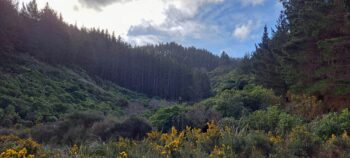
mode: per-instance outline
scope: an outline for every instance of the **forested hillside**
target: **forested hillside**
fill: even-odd
[[[133,47],[118,37],[106,30],[96,28],[88,29],[66,24],[63,20],[63,17],[59,15],[47,5],[44,9],[38,10],[35,0],[25,5],[20,10],[11,3],[4,1],[1,6],[2,32],[1,40],[3,44],[1,46],[2,53],[27,53],[42,61],[52,64],[56,64],[70,66],[78,66],[86,70],[90,75],[99,77],[103,79],[109,80],[123,87],[143,93],[149,96],[158,96],[174,100],[197,100],[210,96],[210,86],[206,72],[214,69],[220,65],[220,58],[203,49],[187,48],[181,46],[174,43],[159,44],[155,46]]]
[[[68,157],[97,158],[103,157],[112,158],[176,158],[189,157],[200,158],[209,157],[213,158],[300,157],[332,158],[337,157],[350,157],[350,113],[348,109],[350,104],[350,0],[281,0],[283,9],[273,28],[264,27],[261,42],[257,43],[255,51],[248,53],[242,58],[233,59],[224,51],[219,57],[204,49],[183,46],[174,42],[142,46],[132,46],[119,37],[106,30],[94,28],[82,28],[64,23],[64,18],[48,7],[39,10],[35,0],[21,7],[12,0],[0,0],[0,158]]]

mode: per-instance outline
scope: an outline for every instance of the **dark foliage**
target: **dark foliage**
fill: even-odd
[[[113,138],[116,139],[121,138],[119,137],[134,139],[143,139],[148,132],[152,130],[151,126],[144,120],[140,118],[134,117],[129,118],[123,121],[122,122],[112,118],[106,117],[101,114],[94,112],[76,112],[67,115],[65,118],[56,122],[38,125],[33,128],[31,134],[34,139],[40,142],[55,144],[77,144],[82,143],[88,141],[96,141],[101,140],[105,141]]]
[[[350,74],[349,70],[350,56],[349,58],[350,38],[350,23],[348,5],[348,1],[340,0],[331,0],[327,1],[315,0],[302,1],[298,0],[281,0],[285,9],[281,14],[276,26],[276,30],[272,30],[272,37],[268,36],[267,28],[265,27],[261,43],[258,44],[256,50],[241,67],[254,75],[257,83],[266,87],[271,88],[279,95],[285,95],[288,90],[293,93],[302,93],[316,96],[328,105],[329,110],[339,109],[343,108],[350,102],[349,98],[350,94],[349,87]]]
[[[148,124],[146,120],[135,117],[130,117],[132,118],[129,118],[122,123],[121,124],[117,124],[116,127],[118,135],[124,138],[136,139],[137,140],[142,140],[146,135],[148,133],[152,130],[152,127]]]

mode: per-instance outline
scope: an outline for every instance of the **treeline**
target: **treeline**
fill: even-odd
[[[287,102],[289,92],[294,93],[302,93],[317,96],[318,99],[323,101],[328,105],[330,109],[338,109],[350,102],[349,98],[350,94],[350,2],[345,0],[309,0],[305,1],[297,0],[283,0],[282,2],[285,9],[281,14],[276,26],[276,29],[272,30],[272,37],[269,36],[267,26],[265,28],[261,43],[256,46],[256,51],[242,60],[244,64],[240,67],[245,72],[254,74],[256,82],[266,87],[274,89],[278,94],[286,96]]]
[[[229,64],[218,57],[205,50],[193,48],[194,47],[186,48],[180,45],[173,43],[136,47],[131,46],[120,38],[108,32],[108,30],[80,28],[74,25],[69,25],[63,21],[62,16],[58,14],[47,5],[41,10],[39,10],[35,0],[23,5],[21,9],[11,0],[0,0],[0,53],[28,53],[41,60],[50,64],[56,64],[70,66],[77,66],[86,70],[90,75],[99,77],[106,80],[109,80],[123,87],[152,96],[157,96],[169,99],[178,100],[197,100],[210,96],[210,84],[206,72],[214,69],[220,65]]]

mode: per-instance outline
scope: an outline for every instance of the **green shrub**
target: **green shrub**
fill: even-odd
[[[225,75],[214,74],[217,73],[217,70],[214,71],[210,74],[213,75],[212,82],[212,88],[214,92],[219,93],[226,90],[243,90],[245,86],[252,84],[254,81],[252,75],[247,75],[243,73],[239,72],[235,70],[224,74]]]
[[[316,154],[317,150],[319,147],[321,142],[319,137],[308,130],[307,130],[305,126],[298,126],[294,128],[293,128],[291,132],[288,136],[287,146],[290,152],[294,155],[300,157],[311,157],[311,156]]]
[[[116,139],[122,137],[132,139],[143,139],[146,135],[152,128],[149,123],[145,120],[141,118],[133,117],[128,118],[123,121],[118,120],[115,118],[110,117],[106,117],[101,114],[94,112],[76,112],[67,115],[62,119],[55,122],[43,124],[36,125],[32,130],[32,135],[37,141],[46,143],[57,144],[78,144],[83,143],[89,141],[94,141],[101,140],[106,141],[110,139]]]
[[[245,86],[244,90],[226,90],[220,93],[216,96],[203,102],[202,104],[212,104],[217,111],[221,113],[223,117],[232,117],[239,118],[244,115],[245,115],[249,112],[255,111],[266,107],[270,105],[275,105],[279,104],[279,97],[275,96],[272,90],[266,89],[260,86],[248,85],[250,86]]]
[[[95,112],[74,112],[67,115],[62,119],[56,122],[44,124],[40,124],[36,126],[32,129],[32,135],[37,141],[46,143],[73,144],[84,142],[88,139],[90,134],[89,129],[95,122],[99,122],[104,119],[103,115]]]
[[[350,132],[350,112],[347,110],[349,109],[344,109],[344,110],[338,113],[332,113],[325,115],[319,120],[315,122],[316,126],[314,128],[314,132],[323,139],[325,140],[329,138],[332,134],[339,135],[340,135],[345,131]]]
[[[232,148],[235,153],[239,155],[239,157],[267,157],[268,154],[272,153],[273,149],[273,145],[269,138],[267,134],[260,131],[256,131],[244,132],[246,131],[235,132],[234,128],[226,128],[225,130],[221,132],[221,136],[220,143],[221,143]]]
[[[203,128],[208,125],[207,124],[208,122],[213,121],[218,122],[221,118],[221,114],[218,112],[209,107],[208,107],[201,105],[196,105],[191,108],[185,113],[185,117],[189,120],[191,127],[198,128]]]
[[[244,154],[248,156],[249,157],[265,157],[271,152],[272,148],[272,144],[266,134],[261,132],[250,132],[246,137],[245,139]]]
[[[299,118],[282,111],[278,108],[278,107],[274,106],[273,107],[269,107],[265,110],[259,110],[254,112],[248,116],[244,118],[242,122],[245,124],[247,124],[250,129],[257,130],[263,130],[266,132],[271,132],[282,135],[285,135],[289,133],[293,127],[302,124],[302,120]]]
[[[153,126],[160,130],[164,131],[164,132],[169,130],[170,128],[174,126],[178,129],[183,129],[188,125],[190,124],[185,115],[186,110],[185,109],[184,107],[178,105],[167,108],[162,108],[157,110],[149,119]]]
[[[342,135],[338,135],[332,134],[332,136],[326,141],[322,144],[321,150],[317,155],[317,157],[349,157],[350,155],[350,138],[347,131],[344,131]]]

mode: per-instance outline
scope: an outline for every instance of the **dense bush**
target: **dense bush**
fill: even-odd
[[[218,93],[222,92],[226,90],[243,90],[245,86],[255,83],[252,75],[243,74],[236,70],[234,70],[230,72],[225,73],[222,75],[216,74],[218,73],[217,70],[214,71],[209,74],[212,75],[212,87],[214,92]]]
[[[99,111],[111,114],[121,114],[123,108],[127,108],[130,100],[133,99],[142,102],[147,99],[145,96],[135,93],[117,86],[109,82],[97,78],[92,78],[83,70],[76,68],[69,69],[58,65],[52,66],[35,60],[31,57],[23,55],[21,56],[8,57],[9,63],[0,66],[0,127],[12,127],[17,124],[27,127],[31,127],[36,124],[46,122],[55,122],[62,116],[67,113],[74,111],[92,110]]]
[[[80,112],[78,113],[73,113],[68,115],[62,120],[56,122],[45,124],[41,124],[34,127],[31,132],[34,139],[40,142],[55,144],[79,144],[88,141],[94,141],[101,140],[105,141],[109,139],[116,139],[120,137],[128,138],[133,139],[141,139],[153,128],[143,119],[133,117],[125,119],[127,120],[122,121],[115,118],[106,117],[101,114],[93,112]]]
[[[152,128],[151,126],[146,120],[135,117],[130,117],[132,118],[129,118],[120,124],[117,124],[115,128],[116,128],[116,131],[119,137],[127,138],[137,140],[143,139],[146,135],[146,134],[152,130]]]
[[[302,125],[294,127],[289,134],[284,136],[271,133],[273,132],[255,131],[252,130],[248,131],[243,129],[239,130],[230,127],[220,128],[213,122],[209,122],[207,131],[205,132],[200,129],[188,127],[180,132],[176,128],[172,128],[168,133],[163,133],[156,131],[149,132],[146,138],[139,140],[133,140],[121,138],[112,140],[107,142],[103,142],[95,141],[91,143],[84,143],[76,145],[71,145],[70,148],[60,148],[47,146],[45,153],[49,156],[61,154],[61,157],[128,157],[135,157],[158,158],[169,157],[173,158],[186,157],[193,157],[197,158],[210,157],[264,157],[311,157],[315,156],[322,157],[347,157],[350,153],[348,149],[350,146],[350,138],[346,132],[338,136],[334,135],[327,140],[323,141],[316,135],[309,130],[306,126]]]
[[[342,134],[337,136],[337,135],[332,134],[331,138],[330,138],[323,144],[322,145],[322,150],[316,155],[319,157],[349,157],[350,155],[349,148],[350,150],[350,138],[348,134],[348,132],[344,131]]]
[[[209,107],[200,105],[196,105],[192,107],[185,113],[185,115],[187,119],[190,123],[191,127],[198,128],[204,129],[207,125],[207,122],[214,121],[218,122],[221,118],[221,114],[213,109]]]
[[[291,112],[304,118],[308,120],[312,120],[323,114],[330,111],[326,108],[327,106],[318,98],[314,96],[304,95],[306,94],[300,95],[296,95],[288,92],[287,95],[287,97],[289,101],[289,103],[286,109]]]
[[[268,90],[260,86],[248,85],[241,90],[226,90],[216,95],[216,96],[203,101],[204,102],[198,103],[208,106],[213,106],[215,110],[221,113],[223,117],[232,117],[239,118],[243,115],[248,114],[248,113],[259,109],[264,108],[270,105],[275,105],[279,104],[279,97],[275,96],[272,90]]]
[[[152,124],[155,128],[164,132],[170,130],[173,126],[177,128],[178,129],[183,130],[187,126],[198,128],[205,130],[207,127],[207,122],[212,121],[219,121],[221,118],[221,114],[215,110],[210,106],[206,106],[202,104],[197,104],[199,105],[190,106],[186,106],[180,105],[174,106],[167,108],[161,108],[150,114],[149,119]]]
[[[276,107],[270,107],[266,109],[254,112],[248,116],[240,119],[226,118],[220,120],[220,127],[214,122],[208,122],[206,130],[188,127],[182,130],[178,130],[174,127],[168,132],[162,133],[158,131],[148,132],[151,128],[145,120],[138,118],[132,117],[123,121],[117,120],[110,117],[100,119],[100,115],[96,114],[76,114],[76,117],[71,116],[57,124],[40,128],[37,129],[43,137],[52,138],[45,142],[55,143],[55,146],[45,146],[45,154],[49,156],[72,157],[153,157],[170,157],[174,158],[185,157],[253,157],[344,157],[350,156],[350,139],[346,130],[338,134],[333,134],[328,138],[321,139],[317,134],[317,129],[322,129],[323,121],[331,116],[338,119],[340,125],[348,115],[347,109],[338,114],[326,115],[321,119],[315,122],[307,123],[302,121],[297,117],[286,113]],[[61,146],[57,146],[56,140],[52,136],[60,137],[60,139],[65,140]],[[78,123],[81,125],[64,130],[60,126],[65,125],[65,127],[77,125]],[[5,146],[2,151],[4,153],[12,148],[9,146]],[[64,147],[68,144],[71,148]],[[20,151],[16,147],[15,152]],[[175,108],[173,111],[180,110]],[[147,137],[143,138],[146,134],[147,132]],[[7,134],[4,130],[3,134]]]
[[[40,124],[33,128],[32,133],[33,137],[40,142],[53,143],[65,143],[72,144],[82,142],[88,139],[89,137],[88,129],[96,122],[102,121],[104,118],[102,114],[86,112],[75,112],[68,115],[63,119],[56,122],[45,124]]]
[[[90,133],[91,131],[91,135],[98,138],[98,140],[106,141],[110,139],[117,139],[121,137],[126,138],[138,140],[144,138],[148,132],[150,132],[152,129],[151,125],[144,119],[136,117],[130,117],[123,121],[118,121],[112,118],[107,118],[102,121],[98,122],[95,122],[89,130]]]
[[[311,132],[304,127],[306,126],[298,126],[294,128],[293,128],[291,132],[288,136],[288,138],[287,147],[288,147],[290,151],[289,152],[296,156],[301,157],[311,157],[311,156],[316,154],[317,150],[318,148],[319,150],[319,145],[321,142],[319,137]]]
[[[243,117],[243,123],[248,125],[249,128],[255,130],[262,130],[266,132],[272,132],[276,134],[283,135],[285,135],[289,133],[292,129],[294,127],[302,124],[302,120],[299,118],[282,111],[278,108],[278,107],[274,106],[273,107],[269,107],[265,110],[259,110],[254,112],[248,116],[247,117]]]
[[[317,135],[324,139],[327,139],[333,135],[340,135],[344,132],[350,132],[350,112],[347,110],[349,109],[344,109],[344,110],[338,113],[331,113],[323,116],[320,120],[316,121],[315,120],[315,125],[316,125],[314,130]]]
[[[179,129],[183,129],[188,125],[190,125],[190,123],[188,119],[186,118],[185,113],[187,109],[184,107],[180,105],[176,105],[178,106],[174,106],[167,108],[161,108],[155,111],[155,112],[151,117],[150,115],[149,119],[153,126],[157,128],[159,130],[166,132],[174,126],[178,128]]]

